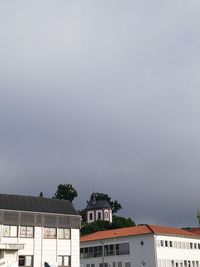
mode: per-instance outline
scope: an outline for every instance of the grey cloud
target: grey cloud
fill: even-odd
[[[58,183],[71,183],[77,188],[79,195],[75,202],[76,208],[83,209],[92,190],[105,192],[121,202],[123,207],[121,214],[135,219],[137,223],[148,222],[183,226],[197,224],[195,212],[198,206],[200,128],[199,117],[199,46],[200,34],[199,25],[200,21],[199,14],[200,4],[196,1],[168,1],[164,3],[157,1],[146,2],[142,1],[100,1],[60,1],[59,3],[52,1],[34,2],[19,1],[15,3],[5,1],[0,3],[0,30],[1,34],[0,51],[0,123],[1,127],[0,138],[0,167],[1,191],[9,193],[31,194],[36,195],[42,190],[46,196],[52,196]]]

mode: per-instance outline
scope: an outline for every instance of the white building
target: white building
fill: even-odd
[[[99,220],[107,221],[112,223],[112,210],[109,204],[106,200],[98,200],[96,199],[96,195],[94,192],[91,196],[89,201],[85,210],[86,216],[86,222],[88,223],[92,223]]]
[[[55,266],[64,267],[78,267],[80,264],[80,238],[79,234],[80,226],[80,217],[70,203],[64,200],[51,199],[40,197],[36,197],[0,194],[0,266],[11,267],[22,267],[20,266],[33,267]]]
[[[81,267],[102,267],[103,265],[106,267],[182,267],[200,267],[200,236],[182,229],[151,225],[142,225],[138,226],[97,232],[81,237]]]

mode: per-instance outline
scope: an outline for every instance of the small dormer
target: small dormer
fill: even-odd
[[[112,222],[112,210],[109,204],[106,200],[96,200],[96,195],[94,192],[91,196],[87,206],[85,210],[86,214],[86,222],[89,223],[91,223],[100,220],[111,222]]]

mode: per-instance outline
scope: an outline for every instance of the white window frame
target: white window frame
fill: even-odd
[[[43,232],[43,238],[46,239],[56,239],[57,237],[57,229],[54,227],[44,227]]]
[[[33,238],[34,236],[34,227],[32,226],[20,226],[19,234],[20,238]],[[23,232],[22,230],[23,228]]]
[[[3,225],[3,237],[18,237],[18,226],[14,225]]]

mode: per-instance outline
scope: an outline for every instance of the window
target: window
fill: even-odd
[[[131,267],[131,262],[125,262],[125,267]]]
[[[89,220],[93,220],[93,213],[89,213]]]
[[[101,220],[101,212],[98,212],[98,220]]]
[[[169,246],[172,247],[172,241],[169,241]]]
[[[89,255],[90,259],[92,257],[94,257],[94,252],[93,251],[94,247],[89,247]]]
[[[70,239],[70,229],[64,228],[58,228],[58,238],[61,239]]]
[[[104,263],[104,267],[108,267],[108,263]],[[100,262],[99,267],[103,267],[103,264],[101,263]]]
[[[121,255],[130,254],[129,243],[120,243],[119,246],[119,255]]]
[[[160,244],[163,248],[164,244],[164,241],[162,240],[161,239]]]
[[[34,266],[33,265],[33,256],[19,256],[19,266],[30,267]]]
[[[28,226],[20,226],[20,237],[25,238],[32,238],[33,236],[34,230],[33,229],[35,228]]]
[[[165,247],[168,247],[168,242],[169,241],[165,240]]]
[[[109,212],[105,211],[104,216],[105,220],[106,220],[110,219],[108,217],[108,213]]]
[[[18,230],[17,226],[3,225],[3,237],[17,237],[17,234]]]
[[[117,244],[113,244],[105,245],[103,246],[104,250],[104,256],[121,255],[123,255],[130,254],[129,243],[121,243]],[[80,253],[81,259],[85,258],[100,257],[102,256],[102,246],[96,246],[92,247],[88,247],[82,248],[80,249]]]
[[[46,228],[45,226],[44,231],[44,238],[49,239],[57,238],[56,237],[56,228]]]
[[[58,256],[58,267],[69,267],[70,265],[70,259],[71,261],[70,256]]]

